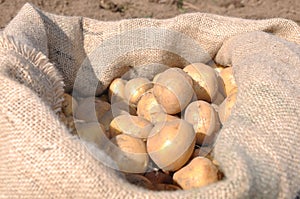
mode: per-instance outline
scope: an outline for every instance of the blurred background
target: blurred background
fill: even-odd
[[[55,14],[75,16],[83,16],[100,20],[108,21],[109,20],[117,20],[127,18],[170,18],[183,13],[198,12],[213,13],[222,15],[246,18],[251,19],[261,19],[279,17],[291,19],[300,24],[300,0],[135,0],[137,1],[131,0],[0,0],[0,28],[4,28],[26,2],[30,2],[41,9]]]

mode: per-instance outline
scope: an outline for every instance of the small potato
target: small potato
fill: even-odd
[[[147,150],[149,155],[156,165],[160,168],[165,171],[175,171],[181,168],[188,160],[193,152],[195,144],[195,133],[192,126],[185,121],[180,119],[176,119],[168,122],[157,123],[151,131],[148,137],[147,142]]]
[[[116,78],[118,79],[113,80],[109,87],[108,93],[108,97],[111,103],[121,101],[126,99],[125,94],[125,86],[127,82],[127,81],[120,78]]]
[[[135,78],[130,80],[126,83],[124,93],[125,91],[125,96],[129,103],[129,105],[131,105],[136,106],[141,97],[145,92],[153,87],[153,85],[148,79],[144,78]]]
[[[97,147],[101,149],[107,148],[106,147],[106,143],[110,140],[108,139],[109,135],[107,135],[106,131],[105,131],[103,126],[97,122],[92,122],[90,123],[76,123],[77,134],[78,134],[80,138],[86,141],[96,144]]]
[[[182,111],[189,103],[192,99],[194,92],[192,87],[193,83],[191,78],[184,72],[178,68],[172,68],[167,70],[160,74],[155,83],[153,89],[153,93],[158,103],[162,105],[166,113],[171,114],[176,114]]]
[[[162,172],[163,171],[150,171],[152,172],[147,172],[145,175],[145,177],[151,181],[153,185],[154,184],[162,184],[160,183],[172,184],[173,182],[172,178],[171,176],[167,174]]]
[[[208,103],[204,101],[199,100],[199,101],[192,102],[185,110],[184,119],[191,124],[192,124],[197,138],[196,143],[200,145],[207,145],[212,144],[213,140],[214,140],[215,134],[220,128],[220,123],[218,117],[218,115],[212,106]]]
[[[152,183],[145,177],[141,175],[137,174],[130,174],[126,175],[127,182],[128,181],[133,184],[137,186],[144,187],[142,188],[150,189],[150,190],[154,189],[154,187]]]
[[[231,111],[236,101],[237,94],[238,93],[234,92],[232,93],[226,98],[225,99],[222,103],[223,104],[220,104],[218,112],[221,123],[224,124],[227,120],[231,113]]]
[[[118,167],[119,170],[124,172],[131,173],[144,173],[147,169],[147,168],[149,161],[149,157],[147,153],[145,144],[141,139],[135,138],[125,134],[122,134],[115,136],[111,141],[113,144],[108,147],[106,151],[116,163]]]
[[[198,101],[199,100],[204,100],[208,102],[210,102],[214,101],[217,96],[218,88],[218,82],[216,72],[209,66],[202,63],[194,63],[187,66],[183,69],[193,80],[193,88],[197,96]]]
[[[69,116],[73,115],[74,110],[76,110],[78,106],[78,104],[76,100],[70,95],[66,93],[64,93],[63,98],[64,96],[64,101],[62,103],[62,112],[66,115],[64,116]]]
[[[224,69],[219,73],[220,81],[220,83],[222,87],[224,93],[222,93],[226,96],[229,96],[230,92],[234,89],[238,87],[237,86],[233,75],[233,71],[232,67],[228,67]]]
[[[78,120],[83,120],[87,122],[94,122],[98,121],[103,117],[106,112],[110,110],[111,107],[109,103],[98,99],[99,98],[91,97],[87,97],[89,98],[85,98],[79,102],[77,110],[75,112],[75,118],[80,119]]]
[[[110,130],[111,136],[115,136],[123,133],[137,138],[146,139],[148,136],[153,127],[153,125],[148,121],[143,118],[137,116],[125,115],[122,115],[115,117],[110,124]]]
[[[215,182],[218,181],[218,170],[217,168],[209,159],[201,157],[197,157],[192,160],[188,165],[182,168],[176,172],[175,173],[173,177],[174,181],[181,186],[184,190],[188,190],[201,187]]]

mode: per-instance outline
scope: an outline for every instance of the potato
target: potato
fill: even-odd
[[[153,127],[153,125],[148,121],[143,118],[137,116],[125,115],[121,115],[116,117],[115,117],[110,124],[110,130],[111,136],[115,136],[123,133],[134,137],[143,139],[147,138],[149,134]]]
[[[101,100],[97,98],[93,97],[87,97],[89,98],[85,98],[79,102],[78,107],[75,112],[75,118],[80,119],[78,120],[83,120],[87,122],[94,122],[98,121],[103,117],[106,112],[110,110],[111,107],[109,103]]]
[[[220,83],[222,87],[224,93],[222,93],[226,96],[229,96],[230,92],[234,89],[238,87],[237,86],[233,75],[233,71],[232,67],[228,67],[224,69],[219,73],[220,81]]]
[[[191,78],[184,72],[178,68],[172,68],[167,70],[160,74],[154,85],[153,89],[153,93],[155,97],[159,104],[161,104],[167,114],[176,114],[182,111],[189,103],[192,99],[194,92],[192,86],[193,84]]]
[[[218,115],[212,106],[208,103],[204,101],[199,100],[199,101],[192,102],[185,110],[184,119],[188,122],[193,125],[194,130],[196,134],[196,143],[200,145],[207,145],[212,144],[213,140],[214,140],[215,134],[220,128],[220,123],[218,117]]]
[[[142,96],[137,105],[137,115],[144,118],[149,121],[153,123],[155,123],[162,120],[163,117],[167,118],[166,114],[167,115],[164,111],[163,107],[159,104],[158,103],[154,95],[153,94],[152,89],[150,90]]]
[[[135,78],[130,80],[126,83],[124,93],[125,91],[125,96],[128,101],[128,104],[131,105],[136,106],[141,97],[145,92],[153,87],[153,85],[148,79],[144,78]]]
[[[124,89],[125,91],[125,86],[127,82],[127,81],[120,78],[115,78],[117,79],[113,80],[109,87],[108,93],[108,97],[111,103],[114,103],[119,101],[124,100],[126,99]]]
[[[237,93],[235,92],[231,93],[230,94],[226,99],[225,97],[225,100],[221,103],[223,104],[220,104],[218,112],[221,123],[224,124],[227,120],[231,113],[231,111],[236,101]]]
[[[78,106],[78,104],[76,100],[70,95],[66,93],[64,93],[63,98],[64,96],[64,101],[62,103],[62,111],[65,115],[65,116],[69,117],[67,116],[72,116],[74,112],[74,110],[76,110]]]
[[[217,96],[218,90],[218,82],[216,72],[209,66],[202,63],[194,63],[187,66],[183,69],[193,80],[193,88],[196,94],[198,100],[204,100],[208,102],[211,102],[215,100]]]
[[[180,119],[176,119],[168,122],[157,123],[151,131],[148,137],[147,142],[147,150],[149,155],[156,165],[160,168],[165,171],[175,171],[181,168],[188,160],[193,152],[195,144],[195,133],[192,126],[185,121]]]
[[[154,95],[153,94],[153,89],[150,89],[143,95],[138,103],[137,108],[137,115],[144,118],[154,124],[160,122],[170,121],[176,119],[178,119],[178,117],[165,113],[163,107],[159,104],[158,103]]]
[[[103,126],[97,122],[93,122],[89,123],[76,123],[76,127],[78,136],[82,139],[89,142],[94,143],[98,148],[102,149],[106,148],[106,144],[109,140],[109,136],[105,131]]]
[[[116,163],[116,166],[117,164],[119,170],[124,172],[131,173],[141,173],[146,172],[149,161],[149,157],[147,153],[145,144],[141,139],[135,138],[125,134],[120,134],[111,139],[111,141],[113,144],[108,147],[106,151]]]
[[[181,186],[184,190],[188,190],[201,187],[216,182],[218,179],[218,170],[216,166],[208,159],[203,157],[197,157],[192,160],[188,165],[175,172],[173,178],[175,182]]]

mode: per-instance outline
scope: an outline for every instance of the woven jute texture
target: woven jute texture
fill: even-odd
[[[151,19],[134,19],[111,22],[98,21],[86,18],[58,16],[41,11],[26,3],[18,14],[7,26],[1,34],[0,45],[0,198],[175,198],[295,198],[300,189],[300,27],[295,23],[286,19],[250,20],[232,18],[200,13],[186,14],[170,19],[161,20]],[[146,190],[127,183],[120,175],[97,160],[79,139],[72,136],[58,118],[64,90],[69,92],[76,90],[82,95],[88,96],[102,93],[113,79],[122,75],[129,70],[128,78],[134,75],[151,76],[164,66],[173,67],[181,67],[190,62],[208,62],[211,57],[220,64],[233,66],[234,74],[239,90],[236,104],[229,119],[224,125],[216,141],[214,155],[225,175],[223,180],[205,187],[188,191],[158,192]],[[200,51],[195,51],[198,45],[202,47]],[[144,65],[153,66],[142,69]]]

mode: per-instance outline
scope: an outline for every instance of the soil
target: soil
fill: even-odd
[[[30,2],[45,11],[62,15],[79,16],[83,16],[100,20],[117,20],[127,18],[169,18],[183,13],[198,12],[214,13],[222,15],[254,19],[260,19],[280,17],[294,20],[300,25],[300,0],[141,0],[137,1],[131,0],[0,0],[0,28],[4,28],[26,2]]]

